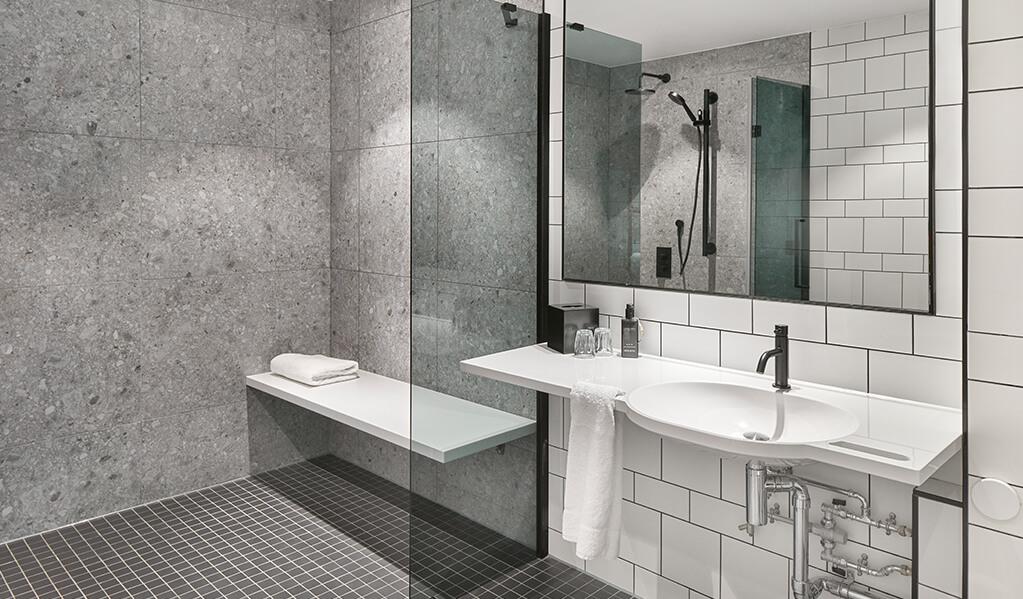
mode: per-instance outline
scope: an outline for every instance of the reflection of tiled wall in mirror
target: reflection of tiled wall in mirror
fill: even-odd
[[[928,187],[929,15],[927,11],[813,32],[811,42],[811,255],[810,300],[926,311],[929,302],[928,251]]]

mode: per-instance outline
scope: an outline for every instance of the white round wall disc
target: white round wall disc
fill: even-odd
[[[1020,513],[1021,501],[1019,495],[1009,484],[997,479],[986,478],[977,482],[971,491],[971,496],[974,506],[981,514],[993,520],[1003,521],[1015,518]]]

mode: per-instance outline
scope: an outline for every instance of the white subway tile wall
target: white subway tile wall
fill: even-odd
[[[758,350],[772,346],[774,324],[790,325],[792,377],[866,392],[873,386],[946,404],[956,404],[958,384],[948,384],[950,373],[960,369],[961,257],[960,252],[962,196],[954,176],[955,185],[941,189],[936,288],[938,316],[900,314],[782,302],[560,281],[560,269],[551,273],[551,302],[584,301],[599,308],[602,322],[617,329],[626,303],[632,301],[651,338],[642,346],[643,353],[753,371]],[[575,556],[573,545],[562,540],[553,513],[560,510],[570,417],[569,401],[550,398],[551,554],[645,599],[787,598],[792,546],[791,528],[783,523],[758,528],[752,538],[737,527],[744,522],[744,462],[664,439],[626,421],[623,491],[626,504],[627,548],[618,560],[584,562]],[[830,268],[813,268],[812,277],[857,304],[863,301],[865,271],[894,275],[910,282],[896,287],[913,309],[927,310],[928,300],[926,263],[895,259],[885,247],[865,254],[865,221],[897,222],[904,235],[907,219],[926,223],[927,169],[908,162],[887,184],[891,197],[869,186],[873,199],[865,200],[864,167],[886,164],[885,149],[891,160],[920,157],[928,136],[924,96],[909,99],[921,105],[905,107],[906,98],[885,94],[903,88],[885,88],[882,77],[872,83],[883,88],[870,94],[866,62],[878,58],[905,63],[921,36],[908,37],[926,29],[926,19],[898,17],[810,35],[815,68],[814,107],[811,191],[812,240],[820,240],[813,257]],[[911,490],[859,473],[818,465],[799,469],[806,476],[873,494],[882,509],[896,512],[901,522],[911,521]],[[853,560],[868,552],[872,565],[907,562],[911,556],[905,539],[894,540],[856,525],[846,525],[853,543],[841,551]],[[939,24],[949,42],[939,46],[947,57],[956,55],[960,11],[957,0],[937,0]],[[849,94],[828,99],[828,68],[856,70],[843,64],[848,60],[862,63],[864,88],[839,78]],[[857,225],[836,242],[852,250],[828,248],[828,221],[840,222],[858,210]],[[904,599],[911,597],[910,579],[899,576],[878,585]],[[866,121],[873,114],[898,114],[899,126],[868,131]],[[920,598],[947,599],[960,596],[959,591],[920,586]],[[863,135],[861,147],[829,149],[829,139]],[[551,214],[561,214],[561,180],[551,180]],[[560,95],[563,76],[559,59],[553,61],[551,94]],[[935,125],[949,127],[943,136],[956,139],[961,119],[947,118]],[[864,121],[859,134],[846,129],[848,113],[859,113]],[[561,97],[552,102],[552,125],[563,126]],[[562,2],[546,2],[556,27],[561,24]],[[904,384],[890,376],[906,363],[911,367]],[[812,488],[814,505],[831,499],[833,494]],[[947,103],[957,110],[963,99],[946,91]],[[893,134],[891,138],[872,145],[866,137]],[[830,200],[830,186],[851,198]],[[945,388],[928,386],[936,371]],[[900,36],[889,45],[893,54],[885,55],[885,41]],[[560,246],[550,251],[560,264]]]
[[[920,498],[919,502],[918,525],[917,530],[920,551],[918,579],[920,586],[920,599],[927,597],[926,589],[935,593],[934,597],[943,598],[952,595],[958,596],[962,588],[962,508],[935,501]]]
[[[827,261],[811,261],[811,299],[836,303],[927,310],[929,302],[927,270],[928,233],[926,207],[929,193],[927,161],[928,157],[927,92],[930,85],[928,15],[927,11],[845,26],[814,33],[811,57],[813,116],[811,123],[811,166],[811,179],[811,249],[825,249],[832,253]],[[961,104],[961,70],[954,67],[959,50],[958,20],[948,17],[952,11],[939,1],[943,11],[942,23],[951,23],[936,39],[937,52],[950,58],[950,68],[938,67],[936,89],[941,89],[941,101],[956,110]],[[888,266],[876,267],[873,255],[878,253]],[[948,189],[960,187],[955,178],[943,182]],[[953,156],[958,143],[948,139],[952,150],[946,155]]]
[[[1023,470],[1019,458],[1023,445],[1016,430],[1023,415],[1023,376],[1019,365],[1023,362],[1023,321],[1019,316],[1019,298],[1023,291],[1018,264],[1023,252],[1020,236],[1020,201],[1023,174],[1018,157],[1023,149],[1023,125],[1017,114],[1023,95],[1020,50],[1023,46],[1023,4],[1015,0],[970,0],[968,8],[969,181],[968,276],[968,310],[966,315],[969,411],[967,427],[970,449],[967,467],[972,482],[985,476],[1004,480],[1023,497]],[[968,586],[971,597],[1006,597],[1019,595],[1019,566],[1023,561],[1023,519],[1019,516],[1006,521],[990,520],[970,504],[968,534],[969,556]],[[934,573],[933,588],[944,592],[941,573]]]

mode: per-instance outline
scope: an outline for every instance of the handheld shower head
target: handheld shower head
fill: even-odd
[[[675,103],[683,107],[692,122],[693,126],[698,126],[699,122],[696,116],[688,106],[684,98],[676,91],[672,91],[668,93],[668,98]]]

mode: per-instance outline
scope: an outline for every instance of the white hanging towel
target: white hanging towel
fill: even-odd
[[[578,382],[571,391],[571,424],[569,438],[563,521],[563,539],[576,543],[576,555],[583,559],[614,559],[619,555],[621,524],[622,468],[622,417],[615,418],[615,399],[625,393],[618,388],[589,382]]]

